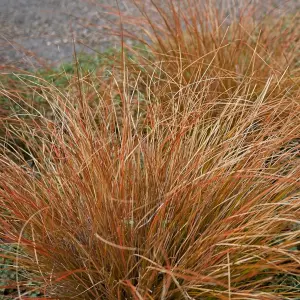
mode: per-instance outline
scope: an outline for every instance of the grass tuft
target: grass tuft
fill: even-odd
[[[179,10],[171,0],[166,10],[151,2],[162,22],[150,19],[145,8],[136,2],[144,18],[127,19],[148,30],[141,50],[126,45],[114,55],[114,62],[91,71],[75,65],[75,72],[65,72],[63,84],[58,84],[35,74],[13,73],[15,85],[4,83],[1,91],[2,97],[16,104],[1,117],[2,126],[0,160],[0,238],[6,246],[14,245],[14,251],[0,253],[15,272],[15,278],[8,278],[0,288],[15,288],[15,299],[26,299],[29,291],[50,299],[294,299],[300,298],[299,284],[300,269],[299,242],[300,181],[299,146],[300,119],[299,66],[297,59],[299,52],[299,19],[295,16],[255,18],[251,7],[235,11],[214,9],[208,3],[201,8],[198,1],[185,0]]]

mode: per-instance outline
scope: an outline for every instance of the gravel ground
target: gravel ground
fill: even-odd
[[[107,26],[118,26],[118,17],[105,13],[108,9],[103,6],[116,7],[116,0],[0,0],[0,65],[34,66],[46,63],[54,65],[58,64],[63,61],[71,60],[73,51],[73,39],[75,39],[77,52],[91,52],[90,48],[101,51],[110,46],[118,45],[120,39],[108,34]],[[131,3],[131,0],[119,0],[120,9],[127,14],[132,15],[138,15],[137,11]],[[274,4],[281,5],[283,9],[299,9],[300,5],[300,1],[269,0]],[[235,0],[235,5],[239,5],[244,2],[249,2],[249,0]],[[264,0],[254,0],[257,4],[266,3]],[[157,0],[161,4],[166,3],[167,0]],[[136,29],[132,27],[128,30],[134,31]],[[146,4],[151,0],[143,0]],[[221,3],[227,0],[219,0],[220,4]],[[85,46],[78,43],[78,41],[82,42]],[[36,57],[40,59],[38,64]]]
[[[40,63],[44,62],[57,64],[63,61],[72,59],[73,47],[73,39],[75,39],[77,51],[91,52],[90,47],[98,51],[102,51],[109,46],[116,44],[118,39],[112,36],[108,37],[106,26],[113,22],[112,26],[118,22],[118,18],[104,13],[106,9],[100,5],[112,6],[114,1],[108,0],[97,1],[79,0],[0,0],[0,44],[0,64],[30,65],[36,63],[35,56],[41,59]],[[129,7],[123,3],[120,5],[123,12],[132,13],[133,7]],[[78,40],[87,46],[79,45]]]

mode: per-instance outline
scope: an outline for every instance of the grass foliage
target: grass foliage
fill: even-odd
[[[300,120],[299,20],[298,15],[254,18],[254,9],[249,6],[239,10],[218,9],[199,1],[185,0],[179,10],[171,0],[166,9],[151,3],[160,21],[151,19],[142,3],[136,2],[143,18],[122,19],[145,29],[146,37],[136,37],[139,43],[146,46],[147,52],[122,44],[122,51],[115,55],[112,63],[99,66],[92,72],[75,64],[75,72],[63,72],[63,85],[58,85],[41,75],[13,73],[15,85],[6,80],[1,91],[2,97],[17,105],[17,109],[6,110],[1,120],[2,125],[0,166],[1,238],[6,247],[14,244],[15,251],[2,251],[1,255],[15,272],[14,278],[5,278],[2,289],[15,288],[15,299],[23,299],[37,290],[44,298],[67,299],[299,299],[300,258],[299,254],[300,170],[299,158]]]

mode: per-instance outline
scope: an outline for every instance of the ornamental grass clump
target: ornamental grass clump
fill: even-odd
[[[31,101],[16,89],[2,88],[2,96],[13,102],[22,103],[17,113],[2,118],[1,123],[5,129],[1,139],[0,178],[1,236],[3,243],[14,246],[2,256],[14,262],[10,265],[16,274],[15,280],[6,280],[1,288],[15,288],[14,297],[21,300],[36,290],[44,298],[63,299],[295,299],[300,296],[298,282],[300,273],[299,238],[300,184],[299,143],[300,121],[299,66],[296,59],[299,48],[296,15],[290,27],[283,19],[255,21],[248,8],[246,17],[233,18],[229,24],[222,21],[223,15],[207,6],[197,10],[189,0],[186,7],[178,11],[170,0],[169,11],[153,5],[165,22],[157,28],[140,5],[143,18],[129,19],[143,27],[148,26],[147,37],[138,41],[147,44],[152,39],[145,52],[128,47],[129,55],[123,50],[112,66],[92,74],[81,70],[79,64],[66,89],[58,88],[41,78],[28,74],[14,74],[30,96]],[[35,98],[42,99],[48,111],[32,104]],[[281,31],[273,28],[286,28]]]

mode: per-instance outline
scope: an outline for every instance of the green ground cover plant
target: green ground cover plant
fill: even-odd
[[[136,2],[143,17],[122,19],[144,29],[145,37],[136,37],[139,46],[133,47],[122,42],[121,49],[101,58],[75,57],[75,63],[52,73],[16,72],[2,75],[1,102],[10,104],[3,108],[0,159],[0,237],[3,242],[1,255],[3,279],[2,290],[11,290],[11,299],[72,299],[299,299],[300,247],[300,163],[300,118],[299,15],[268,17],[256,20],[251,5],[238,11],[213,8],[213,1],[203,2],[185,0],[179,10],[171,0],[166,10],[153,1],[152,5],[161,21],[151,19],[142,3]]]

